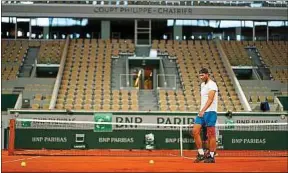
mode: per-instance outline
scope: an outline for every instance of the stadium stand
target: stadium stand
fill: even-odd
[[[106,111],[115,110],[113,111],[122,110],[138,110],[137,92],[130,91],[130,92],[123,90],[113,90],[111,93],[111,66],[112,56],[119,56],[119,52],[123,53],[132,52],[135,50],[131,40],[114,40],[78,39],[76,40],[71,40],[65,65],[64,72],[57,100],[56,109],[74,109],[79,110],[83,109],[88,110],[101,110]]]
[[[62,49],[63,51],[64,43],[65,43],[64,40],[51,40],[49,41],[42,41],[41,44],[39,53],[38,58],[38,63],[41,64],[60,64]]]
[[[197,75],[200,68],[205,67],[211,70],[211,76],[219,86],[219,103],[218,108],[220,112],[229,110],[236,111],[244,111],[247,107],[243,103],[243,99],[253,104],[264,102],[275,103],[275,96],[287,94],[286,88],[277,82],[287,83],[288,78],[287,41],[275,40],[256,41],[257,34],[261,32],[261,39],[263,34],[269,37],[269,29],[265,28],[265,32],[256,30],[257,25],[253,25],[255,38],[246,35],[248,29],[252,30],[248,21],[235,19],[235,25],[232,32],[226,30],[225,21],[218,20],[205,21],[176,19],[163,21],[163,28],[159,27],[154,23],[150,24],[148,29],[140,25],[133,24],[136,33],[150,33],[148,48],[142,47],[137,43],[138,35],[134,33],[135,40],[129,35],[122,39],[121,32],[112,27],[121,26],[120,21],[107,19],[109,29],[106,34],[108,38],[102,38],[105,30],[101,20],[101,33],[86,32],[81,33],[81,29],[71,33],[62,30],[63,24],[58,24],[59,20],[47,19],[48,25],[42,26],[37,20],[31,19],[29,28],[26,32],[21,25],[12,27],[7,25],[8,31],[1,34],[10,38],[2,41],[2,80],[6,82],[17,80],[21,78],[37,78],[38,67],[64,69],[63,76],[58,75],[60,84],[59,90],[54,96],[52,92],[57,86],[51,89],[52,85],[49,81],[25,85],[23,90],[23,98],[31,100],[30,109],[46,109],[52,105],[52,98],[56,98],[55,110],[68,109],[90,111],[132,111],[149,110],[149,108],[140,108],[143,101],[150,101],[139,99],[143,94],[142,90],[153,90],[157,104],[156,111],[199,111],[200,103],[200,80]],[[107,1],[35,1],[24,4],[20,1],[2,1],[2,5],[26,5],[36,4],[42,6],[52,4],[88,6],[99,7],[107,5],[112,5],[116,7],[142,7],[146,5],[157,8],[184,8],[188,7],[208,9],[215,6],[221,8],[227,7],[236,8],[257,7],[281,10],[288,5],[285,1],[236,2],[232,1],[124,1]],[[163,62],[164,70],[157,68],[156,75],[169,70],[165,69],[165,62],[171,62],[176,70],[171,70],[176,80],[175,88],[162,88],[156,85],[158,79],[154,79],[142,89],[139,84],[133,89],[120,86],[120,73],[131,73],[132,65],[126,72],[122,71],[115,75],[119,71],[113,71],[113,62],[120,61],[126,63],[129,56],[146,56],[145,48],[149,51],[157,50],[157,55]],[[244,67],[258,70],[259,76],[257,80],[275,82],[276,90],[264,84],[256,87],[254,81],[246,83],[236,79],[231,69]],[[84,30],[93,28],[88,23],[94,23],[89,19],[82,20],[77,18],[72,25],[78,26]],[[63,65],[61,63],[65,41],[69,36],[68,52]],[[49,39],[37,39],[28,34],[28,30],[35,30],[43,34],[38,35],[34,33],[37,38],[51,38]],[[5,92],[12,92],[16,89],[10,84],[1,89]],[[31,70],[25,71],[25,62],[30,59]],[[271,38],[275,38],[274,28],[270,26]],[[175,35],[178,28],[182,29],[180,38]],[[12,40],[11,36],[16,37],[21,35],[21,40]],[[241,41],[236,40],[235,35],[240,35],[242,31]],[[257,64],[253,58],[259,58],[262,64]],[[261,68],[265,69],[268,74],[262,75]],[[12,18],[8,18],[8,24],[15,22]],[[186,30],[190,27],[194,29],[192,34]],[[242,88],[246,98],[238,91]],[[14,29],[20,27],[16,36]],[[38,92],[33,88],[44,88]],[[216,41],[220,38],[220,48]],[[231,64],[226,64],[226,56]],[[18,83],[14,81],[17,92]],[[286,28],[285,20],[282,25]],[[267,28],[271,24],[267,21]],[[214,23],[216,27],[212,33]],[[224,49],[224,55],[220,55]],[[34,65],[34,57],[37,61]],[[67,25],[70,20],[65,21]],[[30,39],[25,36],[29,35]]]
[[[207,67],[211,69],[212,78],[214,78],[219,87],[220,92],[219,107],[219,111],[231,110],[235,110],[239,111],[244,110],[240,102],[221,60],[213,42],[205,41],[183,41],[180,43],[176,41],[173,42],[169,39],[166,44],[164,40],[160,40],[160,45],[156,48],[158,40],[153,40],[152,47],[162,53],[167,53],[171,56],[176,56],[177,58],[178,69],[181,77],[184,93],[181,91],[176,91],[176,93],[173,91],[159,91],[159,101],[160,109],[164,111],[168,110],[175,111],[185,111],[183,110],[197,111],[200,106],[200,87],[200,80],[198,77],[198,73],[201,67]]]
[[[38,82],[38,84],[28,84],[25,85],[25,89],[23,91],[23,98],[31,100],[30,101],[31,109],[35,110],[40,109],[44,110],[48,110],[52,95],[52,90],[54,86],[52,82],[52,84],[39,84],[41,82]]]
[[[4,40],[6,41],[2,40],[1,44],[2,48],[2,57],[1,59],[2,65],[1,69],[2,75],[1,74],[2,80],[11,80],[16,79],[20,68],[22,65],[27,52],[28,46],[28,41],[8,40],[10,41]]]
[[[77,39],[70,42],[68,55],[66,60],[64,74],[62,80],[61,87],[58,94],[56,109],[61,109],[68,108],[78,110],[90,110],[119,111],[138,110],[138,91],[132,91],[114,90],[110,89],[111,57],[119,57],[119,53],[132,53],[136,50],[131,40],[115,40]],[[219,86],[220,91],[219,100],[219,110],[224,111],[228,110],[243,111],[243,106],[242,106],[225,69],[213,41],[177,41],[153,40],[152,48],[157,49],[159,53],[171,57],[176,57],[176,61],[183,88],[175,91],[171,90],[159,90],[158,95],[159,111],[197,111],[199,108],[199,88],[200,82],[197,76],[197,72],[203,66],[211,67],[212,76],[216,81]],[[286,42],[269,43],[263,42],[250,42],[222,41],[221,45],[230,61],[231,65],[251,65],[251,61],[245,52],[245,46],[251,46],[251,43],[257,47],[264,63],[270,66],[271,73],[274,79],[283,82],[287,82],[287,69],[275,68],[275,66],[287,66],[287,61],[285,58],[285,48]],[[3,55],[2,76],[4,80],[15,79],[28,48],[40,46],[39,58],[39,63],[50,63],[43,57],[55,57],[53,59],[56,64],[60,62],[59,57],[65,41],[11,41],[3,40],[2,45]],[[266,87],[251,87],[247,86],[243,88],[247,99],[250,103],[259,103],[265,101],[272,103],[274,102],[274,94]],[[36,101],[46,100],[45,103],[32,103],[31,109],[47,109],[49,100],[52,96],[48,94],[35,93],[31,99]],[[17,49],[18,50],[16,55],[9,53]],[[200,62],[199,60],[204,58],[208,62]],[[11,57],[16,57],[15,61],[11,62],[13,58]],[[83,67],[88,70],[85,71],[81,70]],[[211,56],[213,61],[208,61]],[[282,91],[284,95],[286,91]],[[55,51],[53,47],[57,48]]]
[[[229,60],[231,65],[234,66],[239,66],[241,65],[246,66],[250,66],[252,65],[252,61],[249,58],[245,50],[245,45],[244,47],[243,42],[235,41],[221,41],[221,44]]]
[[[287,42],[283,41],[279,41],[273,42],[274,41],[270,41],[268,42],[256,42],[256,46],[259,51],[260,56],[261,54],[262,61],[269,67],[273,78],[282,82],[287,82],[288,80],[287,75],[288,77],[288,66],[287,53],[288,55],[287,46]]]

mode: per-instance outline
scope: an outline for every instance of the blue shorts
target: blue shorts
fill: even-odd
[[[203,116],[204,117],[201,117],[197,116],[195,120],[195,124],[199,124],[203,126],[212,127],[214,127],[216,125],[217,117],[217,113],[214,111],[208,111],[210,112],[205,112]]]

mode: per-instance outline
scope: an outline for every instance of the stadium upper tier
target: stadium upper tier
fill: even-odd
[[[168,6],[230,6],[257,7],[287,7],[287,1],[255,1],[257,2],[251,1],[198,1],[180,1],[170,0],[166,1],[154,0],[145,1],[137,0],[107,0],[103,1],[2,1],[3,4],[74,4],[85,5],[89,4],[94,5],[117,5],[121,6],[126,5],[124,6],[131,5],[149,5]]]
[[[65,42],[62,40],[50,40],[40,41],[32,40],[34,41],[22,40],[2,40],[1,44],[2,46],[2,59],[1,57],[2,65],[2,69],[1,67],[2,75],[2,80],[11,80],[15,79],[19,77],[19,73],[24,64],[24,60],[27,59],[28,51],[29,48],[38,47],[40,47],[37,57],[38,64],[59,64],[60,62],[64,44]]]
[[[228,59],[229,59],[231,65],[234,66],[243,65],[247,66],[251,66],[252,64],[252,62],[247,53],[245,50],[245,47],[244,42],[234,41],[221,41],[221,44],[226,54]]]
[[[247,53],[245,49],[252,48],[256,48],[261,61],[264,65],[266,67],[270,69],[272,79],[280,81],[284,83],[288,81],[288,64],[287,53],[288,55],[287,46],[287,42],[283,41],[254,41],[256,42],[250,41],[221,41],[221,44],[232,66],[254,66],[252,60]]]
[[[13,41],[2,41],[1,44],[2,53],[1,60],[2,67],[1,68],[2,76],[1,74],[2,80],[9,80],[16,79],[17,76],[21,66],[22,66],[24,59],[24,58],[26,55],[28,47],[29,47],[28,42],[29,41],[17,41],[11,40]]]

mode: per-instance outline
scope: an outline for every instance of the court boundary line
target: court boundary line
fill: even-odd
[[[3,163],[1,164],[14,163],[19,161],[30,160],[41,158],[46,158],[44,157],[46,156],[35,156],[33,157],[24,158],[13,160],[1,162]],[[177,157],[177,159],[181,159],[192,161],[196,158],[192,156],[191,157],[187,156],[181,156],[183,157],[179,156],[181,157]],[[218,157],[220,158],[216,158],[216,160],[227,160],[225,159],[232,160],[239,160],[239,159],[237,156],[236,158],[232,157],[227,157],[229,158],[223,157]],[[255,159],[254,157],[250,158],[240,158],[246,160],[248,162]],[[109,159],[104,159],[106,160],[101,160],[101,162],[108,162],[112,160]],[[263,159],[263,161],[270,161],[272,160]],[[286,163],[286,161],[282,161],[282,159],[280,162]],[[154,156],[149,159],[155,159],[154,157],[156,156]],[[172,157],[176,155],[171,154]],[[51,157],[48,154],[48,156],[45,157]],[[161,156],[157,156],[155,157],[160,157],[161,159]],[[106,157],[110,157],[108,156],[103,156]],[[272,161],[274,161],[273,158]],[[47,161],[42,161],[45,162]],[[91,161],[94,162],[96,161]],[[174,158],[176,158],[175,156]],[[78,162],[77,160],[76,162]]]
[[[9,161],[2,162],[2,164],[7,163],[11,163],[24,160],[29,160],[36,159],[41,157],[45,157],[42,155],[38,156],[35,156],[26,158],[13,160]],[[33,151],[31,150],[26,150],[29,151]],[[2,160],[3,160],[3,159],[2,158]]]
[[[7,163],[11,163],[19,161],[27,160],[36,159],[44,156],[33,156],[35,157],[31,157],[19,159],[8,161],[1,162],[3,163],[1,164]],[[3,159],[3,158],[2,157],[2,159]]]

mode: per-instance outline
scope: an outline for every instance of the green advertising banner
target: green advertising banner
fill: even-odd
[[[90,130],[47,130],[17,129],[16,131],[15,148],[28,149],[39,149],[43,148],[52,149],[68,149],[75,148],[74,146],[80,147],[80,145],[85,145],[85,148],[90,149],[179,149],[180,147],[179,131],[168,131],[132,130],[134,131],[125,130],[101,133],[96,133]],[[192,149],[194,145],[193,144],[194,142],[189,133],[190,132],[183,132],[183,140],[184,148],[188,149]]]
[[[287,132],[283,131],[265,131],[261,132],[253,131],[222,131],[223,149],[243,150],[287,150],[288,148],[288,139]]]
[[[112,113],[95,113],[94,116],[94,121],[97,122],[112,122]],[[94,128],[94,132],[111,132],[113,131],[112,126],[111,124],[95,124]]]
[[[16,129],[15,148],[28,149],[39,149],[43,148],[52,149],[71,149],[75,148],[90,149],[180,149],[180,136],[179,131],[175,130],[115,130],[112,132],[96,133],[92,130],[51,130],[29,129]],[[219,148],[224,149],[231,149],[242,150],[244,149],[259,150],[263,149],[268,150],[288,150],[287,135],[285,131],[258,131],[260,132],[253,131],[227,131],[220,131],[219,140],[220,141]],[[195,149],[194,141],[191,136],[189,131],[182,131],[183,135],[182,139],[183,143],[183,149]]]

